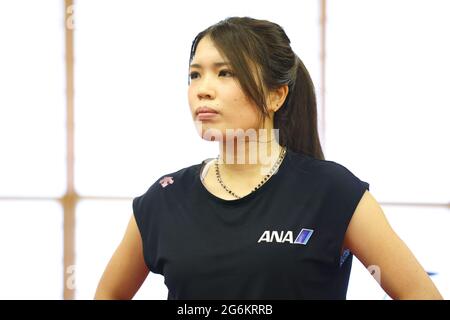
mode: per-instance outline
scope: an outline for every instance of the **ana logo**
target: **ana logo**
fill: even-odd
[[[303,228],[297,236],[294,242],[293,237],[293,231],[282,231],[280,232],[276,231],[272,231],[266,230],[262,235],[258,241],[258,243],[262,242],[266,242],[270,243],[272,242],[283,243],[287,242],[293,244],[299,244],[306,245],[314,231],[315,230]]]

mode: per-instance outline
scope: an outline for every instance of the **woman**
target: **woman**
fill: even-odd
[[[133,200],[133,213],[124,237],[104,272],[96,293],[96,299],[131,299],[150,271],[164,275],[169,292],[168,299],[345,299],[353,254],[371,271],[385,290],[393,299],[441,299],[438,290],[410,251],[390,227],[378,203],[369,192],[369,184],[360,180],[342,165],[324,159],[317,131],[316,99],[313,84],[306,68],[290,46],[290,40],[279,25],[265,20],[232,17],[218,23],[199,33],[193,42],[190,56],[188,97],[192,116],[201,138],[219,143],[219,153],[217,157],[160,177],[145,193]]]

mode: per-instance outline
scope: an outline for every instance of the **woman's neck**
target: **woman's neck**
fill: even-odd
[[[245,136],[241,138],[227,139],[222,143],[219,143],[219,163],[220,174],[224,177],[235,177],[239,179],[253,178],[258,179],[262,176],[267,175],[278,159],[282,148],[277,141],[278,134],[271,128],[270,130],[264,129],[259,132],[257,138]]]

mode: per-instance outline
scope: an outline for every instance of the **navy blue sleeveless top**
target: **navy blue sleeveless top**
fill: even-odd
[[[316,159],[288,149],[286,155],[277,172],[273,175],[257,190],[239,199],[225,200],[210,193],[202,183],[201,172],[207,161],[162,176],[155,181],[145,193],[133,199],[132,208],[141,235],[145,261],[151,272],[163,275],[168,289],[168,299],[345,299],[352,262],[352,253],[346,250],[341,254],[345,233],[351,218],[364,192],[369,189],[369,183],[360,180],[344,166],[332,161]]]

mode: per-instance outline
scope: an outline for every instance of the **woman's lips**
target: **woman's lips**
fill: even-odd
[[[215,112],[201,112],[197,114],[197,120],[203,121],[204,120],[210,120],[217,116],[219,114]]]

